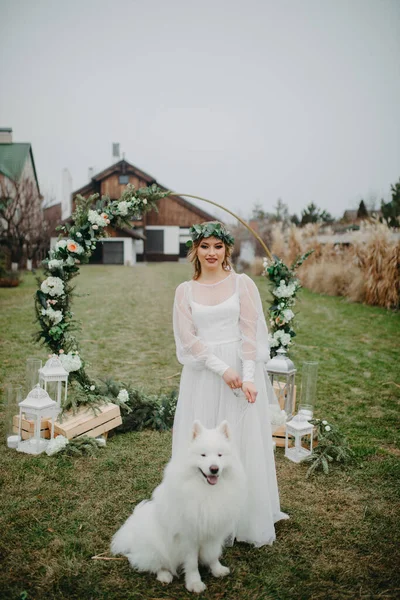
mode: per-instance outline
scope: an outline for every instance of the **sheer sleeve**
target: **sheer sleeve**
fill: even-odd
[[[181,283],[177,289],[175,295],[173,314],[173,324],[176,347],[176,353],[179,362],[184,365],[190,365],[199,368],[207,368],[219,375],[222,376],[229,367],[228,365],[211,352],[210,348],[196,335],[196,330],[193,322],[188,295],[188,283]]]
[[[255,366],[256,362],[265,362],[269,360],[270,354],[268,339],[268,331],[262,307],[261,299],[256,285],[246,274],[238,275],[239,281],[240,315],[239,320],[239,324],[241,335],[241,344],[240,355],[243,365],[243,381],[250,381],[254,382]]]

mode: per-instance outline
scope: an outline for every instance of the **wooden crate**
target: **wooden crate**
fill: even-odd
[[[285,424],[278,427],[273,434],[273,438],[275,442],[277,447],[285,447],[285,438],[286,428]],[[280,389],[278,383],[275,381],[273,385],[273,388],[279,402],[281,410],[284,409],[285,401],[285,388]],[[295,414],[296,400],[296,384],[293,391],[293,395],[292,414]],[[289,439],[289,446],[291,443]]]
[[[56,435],[62,435],[69,439],[85,435],[91,437],[96,437],[106,433],[117,426],[122,424],[122,419],[120,413],[120,407],[112,403],[99,406],[95,413],[92,408],[82,407],[75,412],[75,414],[71,411],[63,415],[62,419],[55,422],[54,430]]]
[[[21,436],[23,440],[28,439],[34,436],[34,420],[28,419],[22,417],[22,421]],[[47,418],[42,418],[41,423],[41,437],[48,439],[50,438],[50,433],[49,424]],[[15,415],[13,418],[13,432],[18,435],[19,432],[19,415]]]

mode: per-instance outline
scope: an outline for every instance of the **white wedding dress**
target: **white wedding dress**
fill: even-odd
[[[274,522],[289,517],[280,510],[270,419],[272,407],[279,412],[279,405],[265,370],[265,363],[269,358],[268,333],[258,289],[249,276],[231,271],[226,278],[215,284],[202,284],[192,280],[180,284],[176,290],[174,306],[174,330],[178,360],[184,365],[181,377],[179,395],[173,429],[173,456],[189,443],[194,419],[198,419],[205,427],[214,428],[225,419],[230,423],[247,477],[248,498],[246,508],[233,535],[237,540],[260,546],[273,543],[275,536]],[[256,403],[249,404],[241,391],[236,391],[237,396],[224,381],[222,376],[227,367],[231,367],[242,376],[243,381],[254,381],[258,394]]]

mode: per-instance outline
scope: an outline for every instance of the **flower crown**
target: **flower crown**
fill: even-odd
[[[194,241],[196,241],[202,238],[215,237],[221,239],[226,245],[231,246],[234,244],[234,238],[230,233],[221,223],[217,222],[210,222],[203,224],[195,224],[189,229],[189,233],[192,239],[186,242],[186,247],[191,247]]]

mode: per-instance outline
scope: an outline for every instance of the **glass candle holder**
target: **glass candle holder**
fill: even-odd
[[[10,384],[5,386],[4,395],[5,402],[4,409],[4,419],[5,431],[7,446],[10,448],[17,448],[19,440],[18,429],[19,402],[22,400],[22,391],[23,393],[22,385]]]
[[[31,357],[26,360],[26,368],[25,391],[25,395],[26,397],[33,388],[39,383],[39,369],[42,368],[42,359]]]
[[[301,392],[298,413],[305,421],[313,418],[316,395],[318,368],[318,362],[311,361],[309,362],[304,362],[302,368],[302,373]]]

